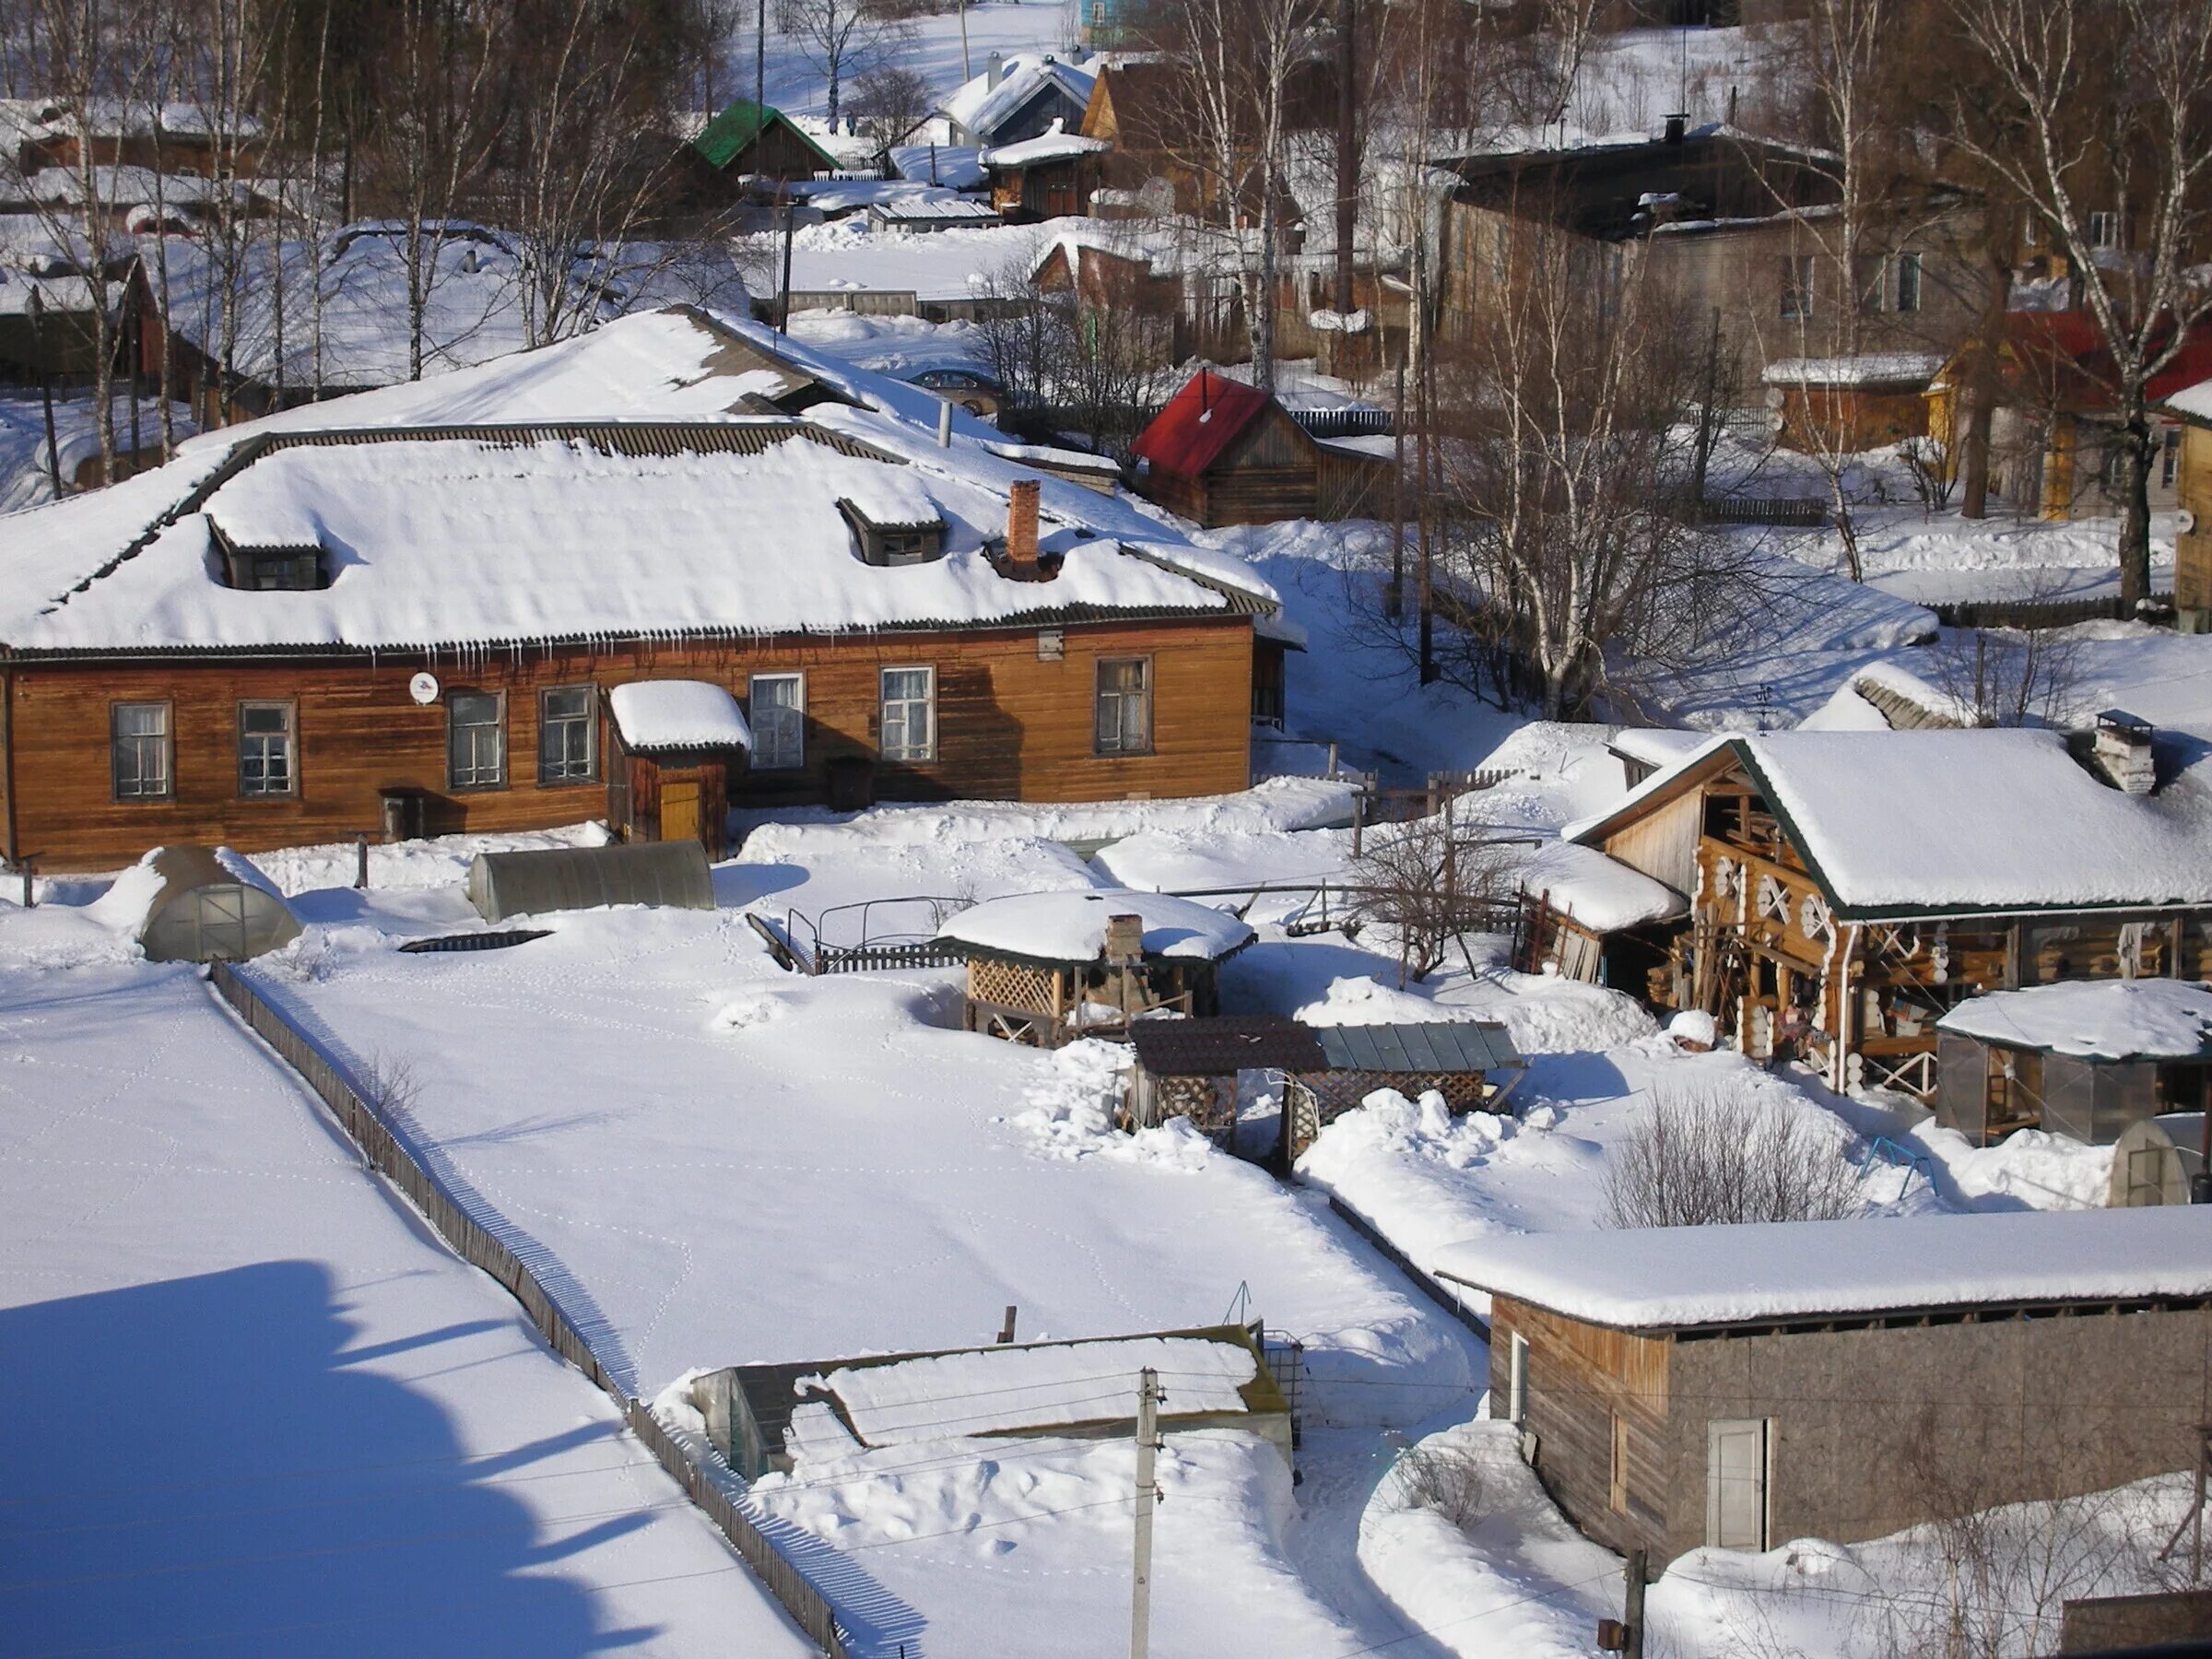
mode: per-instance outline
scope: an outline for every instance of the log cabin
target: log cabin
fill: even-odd
[[[1938,1020],[1975,994],[2075,980],[2212,977],[2212,778],[2196,746],[2159,745],[2149,727],[2113,712],[2090,735],[2025,729],[1800,731],[1716,737],[1646,780],[1608,813],[1569,828],[1564,840],[1601,857],[1557,863],[1545,879],[1544,923],[1561,942],[1554,966],[1642,996],[1657,1008],[1712,1012],[1724,1041],[1755,1057],[1808,1062],[1833,1088],[1885,1087],[1933,1106],[1938,1097]],[[2034,1123],[2015,1113],[1990,1127],[1996,1134]]]
[[[1493,1236],[1445,1247],[1434,1265],[1440,1278],[1488,1296],[1493,1368],[1489,1414],[1521,1427],[1523,1453],[1567,1516],[1608,1549],[1646,1549],[1657,1568],[1699,1547],[1759,1553],[1801,1536],[1853,1542],[2003,1504],[2092,1493],[2194,1464],[2212,1330],[2212,1232],[2185,1206],[2077,1212],[2037,1211]]]
[[[186,840],[253,849],[352,838],[524,830],[606,818],[641,838],[669,832],[669,799],[647,787],[653,769],[689,787],[676,821],[712,844],[730,806],[972,797],[1071,800],[1217,794],[1247,784],[1254,620],[1276,610],[1274,592],[1239,561],[1192,545],[1124,502],[993,454],[986,429],[956,412],[940,442],[928,394],[812,359],[744,322],[677,309],[629,318],[567,343],[431,381],[298,409],[201,439],[172,465],[12,521],[0,599],[0,771],[6,856],[55,869],[114,867],[154,845]],[[626,737],[609,705],[615,688],[647,681],[701,681],[735,698],[752,738],[715,755]],[[794,392],[815,402],[805,419],[780,413],[775,396]]]
[[[1145,497],[1207,528],[1304,518],[1328,520],[1383,512],[1389,503],[1389,457],[1315,440],[1273,395],[1208,370],[1200,370],[1135,439],[1131,452],[1140,464],[1136,488]]]

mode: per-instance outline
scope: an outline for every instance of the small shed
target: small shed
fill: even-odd
[[[609,695],[615,749],[609,773],[609,825],[627,841],[699,841],[711,862],[725,855],[732,780],[744,772],[752,740],[748,724],[734,696],[724,688],[701,680],[653,680],[618,686]]]
[[[154,849],[138,865],[125,872],[98,905],[103,919],[130,927],[150,961],[243,960],[280,947],[300,935],[302,926],[275,886],[246,860],[227,848],[212,849],[203,845],[178,845]]]
[[[966,1029],[1049,1048],[1083,1037],[1124,1036],[1137,1017],[1151,1014],[1214,1015],[1218,1008],[1218,965],[1254,942],[1255,931],[1237,916],[1193,900],[1126,889],[1084,890],[1021,895],[988,900],[956,914],[942,926],[937,945],[968,960]]]
[[[712,174],[729,178],[754,177],[783,182],[810,180],[818,172],[836,172],[841,163],[779,110],[741,98],[730,103],[698,133],[687,148],[695,164]]]
[[[1926,390],[1943,364],[1936,355],[1911,352],[1888,352],[1824,359],[1787,359],[1771,362],[1763,372],[1771,404],[1781,413],[1781,446],[1806,453],[1857,453],[1927,434],[1929,424]]]
[[[1181,1115],[1221,1145],[1231,1144],[1237,1121],[1239,1076],[1251,1070],[1275,1074],[1282,1082],[1283,1108],[1273,1154],[1287,1162],[1303,1153],[1325,1125],[1385,1088],[1414,1096],[1435,1090],[1455,1114],[1494,1103],[1526,1067],[1503,1025],[1472,1021],[1312,1027],[1282,1016],[1136,1021],[1128,1033],[1135,1053],[1125,1109],[1130,1127],[1148,1127]]]
[[[1980,994],[1960,1004],[1936,1022],[1938,1048],[1936,1110],[1940,1122],[1983,1145],[2020,1127],[2036,1127],[2091,1145],[2116,1143],[2133,1126],[2164,1113],[2203,1111],[2212,1065],[2212,986],[2176,978],[2071,982]]]
[[[923,233],[952,229],[991,229],[1001,224],[1001,217],[992,204],[949,194],[888,197],[870,204],[865,212],[872,229]]]
[[[656,843],[478,853],[472,862],[466,885],[471,903],[487,922],[501,922],[511,917],[627,904],[712,910],[715,906],[711,873],[702,845],[694,840]]]
[[[1595,848],[1564,841],[1541,846],[1523,868],[1520,886],[1528,907],[1523,926],[1520,967],[1528,971],[1554,971],[1564,978],[1606,984],[1669,1006],[1676,989],[1665,930],[1689,913],[1689,900],[1669,886]]]
[[[696,1377],[690,1390],[716,1450],[746,1479],[785,1471],[807,1457],[834,1459],[889,1447],[927,1444],[947,1453],[947,1441],[1018,1439],[1126,1439],[1135,1432],[1139,1373],[1147,1368],[1166,1380],[1158,1423],[1163,1432],[1241,1428],[1270,1441],[1288,1465],[1293,1459],[1292,1410],[1251,1327],[1224,1325],[1159,1333],[727,1368]]]
[[[1200,370],[1136,437],[1131,452],[1141,465],[1135,486],[1139,494],[1206,527],[1324,517],[1321,497],[1321,454],[1316,441],[1272,394],[1209,370]]]
[[[1759,1552],[1800,1536],[1854,1543],[1972,1510],[2098,1491],[2195,1465],[2199,1401],[2212,1382],[2212,1227],[2191,1208],[2144,1207],[2071,1212],[2034,1210],[1840,1220],[1487,1236],[1443,1247],[1431,1260],[1437,1277],[1488,1297],[1493,1361],[1490,1415],[1520,1425],[1524,1455],[1566,1515],[1608,1549],[1647,1549],[1657,1566],[1700,1547]]]
[[[1050,129],[1037,136],[983,151],[980,159],[990,178],[991,205],[1007,223],[1083,216],[1091,192],[1101,182],[1100,159],[1112,147],[1107,141],[1067,130],[1056,119]]]

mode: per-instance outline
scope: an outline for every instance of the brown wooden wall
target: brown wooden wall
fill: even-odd
[[[539,829],[606,815],[606,782],[537,785],[537,690],[589,681],[603,688],[640,678],[703,678],[730,687],[744,700],[751,673],[801,671],[807,676],[806,766],[800,772],[751,772],[732,785],[739,805],[820,801],[833,758],[876,756],[879,667],[934,665],[937,672],[937,759],[879,769],[876,793],[882,799],[987,798],[1066,801],[1175,796],[1238,791],[1248,784],[1253,634],[1245,618],[1068,626],[1061,661],[1041,660],[1035,629],[586,648],[488,657],[473,668],[429,662],[444,688],[508,692],[509,787],[458,795],[447,790],[445,706],[416,707],[406,690],[422,657],[253,662],[177,659],[18,666],[11,672],[12,745],[0,773],[16,791],[9,854],[40,853],[50,870],[111,868],[166,841],[225,842],[247,850],[331,841],[380,826],[379,791],[401,786],[428,792],[430,833]],[[116,803],[111,794],[109,707],[112,701],[171,701],[176,796],[165,804]],[[241,698],[298,700],[300,791],[292,798],[249,802],[237,794],[236,705]],[[1153,753],[1100,758],[1092,753],[1096,661],[1128,654],[1153,658]],[[603,711],[601,777],[607,772]]]
[[[1591,1537],[1618,1551],[1642,1547],[1661,1553],[1667,1538],[1674,1473],[1669,1412],[1671,1342],[1587,1324],[1500,1295],[1492,1299],[1492,1415],[1506,1411],[1508,1356],[1516,1333],[1529,1341],[1525,1428],[1536,1436],[1535,1472],[1562,1510]],[[1611,1503],[1614,1418],[1623,1421],[1628,1456],[1626,1512],[1616,1512]]]

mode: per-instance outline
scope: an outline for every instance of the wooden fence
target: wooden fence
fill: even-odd
[[[1944,603],[1932,606],[1942,624],[1954,628],[2035,629],[2063,627],[2095,620],[2128,620],[2136,613],[2115,594],[2056,600],[2000,600]],[[2155,610],[2171,609],[2174,596],[2169,593],[2150,595],[2147,605]]]
[[[1698,501],[1682,495],[1670,503],[1675,516],[1708,524],[1815,529],[1824,527],[1828,522],[1829,505],[1821,499],[1802,497],[1747,497],[1708,496]]]
[[[226,962],[210,963],[209,979],[218,994],[264,1042],[291,1067],[328,1109],[373,1169],[395,1185],[464,1260],[494,1277],[517,1300],[552,1348],[597,1384],[621,1408],[627,1424],[721,1531],[804,1633],[830,1659],[848,1659],[842,1632],[830,1604],[653,1418],[646,1405],[629,1395],[535,1276],[507,1245],[473,1218],[403,1143],[368,1096]]]

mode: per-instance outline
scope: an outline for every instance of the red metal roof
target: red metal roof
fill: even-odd
[[[2006,317],[2007,344],[2014,359],[2013,375],[2027,394],[2076,410],[2103,408],[2112,404],[2116,384],[2112,356],[2095,319],[2084,310],[2046,312],[2011,312]],[[2174,358],[2147,383],[2147,398],[2154,404],[2212,375],[2212,328],[2194,328]]]
[[[1132,451],[1158,469],[1193,477],[1203,474],[1251,427],[1274,400],[1266,393],[1204,369],[1189,382],[1135,439]]]

